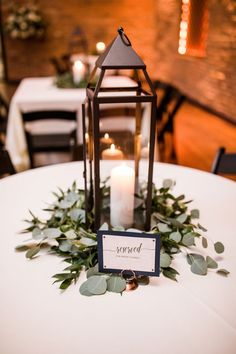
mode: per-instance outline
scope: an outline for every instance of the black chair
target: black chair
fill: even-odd
[[[15,169],[13,165],[7,150],[3,149],[5,148],[0,148],[0,178],[5,176],[8,175],[12,175],[16,173]]]
[[[4,144],[4,138],[6,134],[7,123],[8,113],[9,107],[7,102],[4,97],[0,94],[0,145],[3,146]]]
[[[29,155],[31,168],[35,168],[35,154],[37,153],[66,152],[71,153],[71,161],[73,154],[73,150],[76,145],[77,136],[76,132],[77,132],[76,124],[77,120],[77,114],[75,111],[55,110],[47,110],[43,111],[34,111],[22,113]],[[65,125],[63,126],[58,133],[58,128],[61,124]],[[48,125],[50,122],[50,128]]]
[[[220,147],[217,152],[213,163],[212,166],[211,172],[215,174],[229,174],[236,175],[236,153],[226,153],[224,147]]]
[[[155,87],[157,91],[159,97],[158,91],[160,91],[160,95],[161,97],[158,102],[156,118],[157,122],[157,135],[159,147],[161,148],[160,150],[171,150],[171,158],[175,160],[175,153],[173,141],[171,145],[171,149],[167,148],[165,139],[168,134],[172,137],[171,139],[173,140],[174,124],[174,118],[177,112],[180,108],[186,98],[178,89],[169,84],[164,83],[160,81],[155,81]]]

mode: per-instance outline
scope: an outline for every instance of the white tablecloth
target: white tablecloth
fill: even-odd
[[[53,110],[57,109],[77,111],[78,144],[82,144],[82,104],[86,96],[86,89],[58,89],[53,83],[53,78],[48,77],[46,78],[27,78],[22,80],[13,97],[10,104],[6,142],[6,147],[17,170],[21,171],[29,168],[29,159],[21,114],[23,112],[42,110]],[[103,86],[134,86],[135,82],[129,78],[124,76],[105,76],[103,80]],[[142,129],[144,133],[147,131],[148,119],[150,116],[150,105],[146,105],[145,116],[143,120],[144,124]]]
[[[173,191],[176,195],[184,193],[188,199],[193,199],[192,207],[201,209],[200,223],[208,229],[208,237],[214,241],[221,240],[225,246],[225,253],[217,257],[220,267],[228,269],[231,273],[227,278],[219,276],[212,269],[207,276],[199,276],[192,274],[183,254],[178,255],[172,265],[180,272],[177,283],[163,277],[152,278],[149,286],[139,288],[133,292],[121,295],[109,293],[105,295],[91,298],[80,296],[79,287],[84,277],[83,273],[80,281],[62,293],[50,277],[67,266],[60,258],[50,255],[44,255],[30,261],[25,258],[24,254],[15,252],[13,248],[28,236],[18,234],[26,225],[22,220],[28,217],[28,209],[42,217],[46,214],[42,211],[53,198],[52,193],[57,187],[66,188],[76,179],[82,188],[82,163],[76,162],[27,171],[0,181],[1,248],[0,267],[1,272],[0,291],[0,353],[5,354],[69,354],[88,353],[119,354],[123,353],[150,354],[235,354],[236,342],[236,233],[235,205],[236,201],[236,183],[223,178],[196,170],[165,164],[155,164],[154,179],[159,186],[163,178],[174,178],[177,184]],[[211,244],[206,253],[215,257]],[[106,175],[109,164],[107,162],[102,172]]]

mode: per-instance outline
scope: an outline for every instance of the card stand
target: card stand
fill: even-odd
[[[135,272],[132,270],[122,270],[120,274],[122,278],[126,281],[126,291],[130,291],[135,290],[138,286],[137,278]],[[127,272],[127,274],[124,273]]]

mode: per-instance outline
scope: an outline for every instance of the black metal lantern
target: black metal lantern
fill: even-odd
[[[91,211],[94,215],[94,231],[98,230],[101,224],[106,221],[113,226],[122,226],[126,228],[137,226],[134,215],[134,209],[141,210],[143,217],[142,225],[138,222],[139,226],[147,230],[150,226],[152,194],[152,183],[155,137],[156,93],[146,70],[146,66],[133,49],[129,40],[122,28],[119,27],[117,36],[97,60],[86,90],[86,101],[83,107],[84,158],[85,200],[87,217]],[[132,70],[135,78],[126,86],[112,87],[108,84],[104,85],[109,70]],[[109,214],[104,213],[104,187],[100,183],[104,177],[110,177],[108,183],[110,187],[110,210]],[[140,185],[144,182],[147,186],[145,192],[145,208],[138,207],[134,195],[139,192]],[[94,79],[98,71],[100,72],[94,84]],[[108,162],[103,160],[113,160]],[[134,116],[129,117],[130,113]]]

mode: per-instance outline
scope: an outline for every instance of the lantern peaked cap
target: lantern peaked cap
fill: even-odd
[[[137,69],[144,69],[147,67],[142,60],[134,50],[132,46],[130,41],[124,32],[123,28],[121,26],[118,30],[118,34],[117,36],[100,56],[96,62],[96,67],[103,69],[128,69],[132,68]]]

